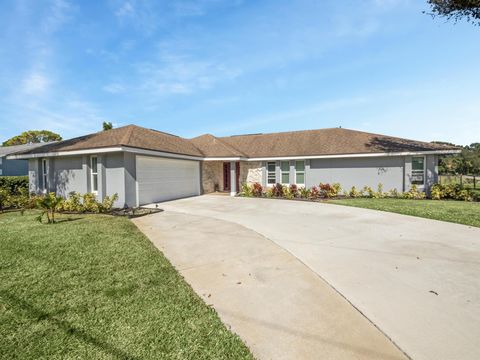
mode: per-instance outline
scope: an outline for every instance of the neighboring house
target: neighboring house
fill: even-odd
[[[37,147],[45,145],[45,143],[36,143],[34,144],[29,144],[13,146],[6,146],[0,147],[0,176],[24,176],[28,175],[28,160],[11,159],[7,159],[7,156],[16,154],[16,153],[28,151],[33,149]]]
[[[429,187],[438,180],[438,155],[460,152],[457,148],[339,128],[275,133],[217,137],[208,134],[191,139],[187,139],[150,129],[131,125],[43,146],[9,157],[15,159],[29,159],[30,190],[35,192],[54,191],[65,196],[74,190],[81,193],[94,192],[101,201],[106,195],[119,194],[119,199],[115,206],[133,206],[208,193],[218,190],[235,194],[242,183],[260,183],[264,186],[270,186],[276,183],[293,184],[309,187],[321,183],[340,183],[343,188],[370,186],[375,189],[380,182],[385,190],[396,189],[400,192],[409,190],[412,184],[416,184],[419,189],[428,191]]]

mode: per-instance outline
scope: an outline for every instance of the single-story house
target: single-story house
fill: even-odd
[[[409,190],[412,184],[416,184],[419,189],[428,191],[429,187],[438,180],[438,155],[456,153],[458,149],[447,146],[339,128],[219,137],[208,134],[188,139],[166,133],[133,125],[117,128],[46,145],[11,156],[12,159],[29,159],[30,191],[35,192],[53,191],[65,196],[74,190],[81,193],[94,192],[101,201],[105,196],[116,193],[120,196],[115,206],[135,206],[218,191],[237,193],[242,183],[261,183],[264,187],[279,183],[310,187],[321,183],[340,183],[345,190],[354,186],[360,188],[366,185],[375,188],[382,182],[384,190],[396,189],[400,192]]]
[[[14,154],[27,151],[43,145],[45,145],[41,143],[37,143],[33,144],[29,144],[10,146],[0,146],[0,176],[24,176],[28,175],[28,160],[24,159],[7,159],[7,156],[14,155]]]

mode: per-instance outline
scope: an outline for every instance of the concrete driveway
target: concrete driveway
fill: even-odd
[[[301,334],[310,341],[308,345],[317,350],[330,351],[330,356],[320,353],[290,354],[304,358],[401,358],[405,355],[388,342],[388,337],[404,352],[413,359],[480,359],[480,317],[480,229],[459,225],[383,212],[328,204],[261,199],[234,198],[217,196],[203,196],[160,204],[166,212],[139,219],[136,223],[162,248],[175,265],[182,266],[181,259],[194,266],[196,275],[185,276],[197,292],[202,291],[193,284],[200,268],[192,262],[195,257],[227,243],[223,253],[214,252],[214,258],[205,259],[207,268],[210,261],[227,261],[238,254],[237,272],[255,262],[270,268],[269,254],[273,251],[277,259],[272,265],[282,267],[281,277],[288,277],[288,283],[270,284],[273,295],[263,305],[262,312],[271,305],[274,328],[275,312],[280,319],[291,310],[302,319],[309,317],[299,313],[298,303],[311,308],[304,309],[316,321],[306,321],[292,346],[301,345]],[[269,240],[280,247],[256,250],[254,243],[265,243]],[[218,280],[205,273],[206,279],[199,284],[215,289],[214,282]],[[265,358],[280,358],[260,347],[256,353]],[[173,245],[176,231],[177,237],[190,239],[190,244]],[[236,309],[247,308],[249,303],[243,302],[236,304]],[[239,324],[234,317],[227,317],[227,323]],[[288,287],[284,293],[276,289],[275,285]],[[315,334],[321,334],[326,341],[316,341]],[[333,328],[331,332],[319,325],[323,323]],[[216,304],[230,304],[228,297]],[[245,339],[242,325],[237,332]],[[187,254],[190,249],[197,249],[198,254]],[[249,343],[247,338],[247,344],[256,350],[256,344]],[[262,336],[250,338],[262,342]],[[284,252],[276,253],[284,249],[294,257]],[[263,341],[276,341],[267,337]],[[310,288],[315,295],[312,300]],[[329,306],[324,302],[330,298]],[[217,309],[224,320],[221,309]]]

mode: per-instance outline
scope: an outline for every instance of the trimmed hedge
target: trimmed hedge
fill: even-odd
[[[29,180],[28,176],[0,176],[0,188],[2,188],[8,190],[10,194],[15,195],[15,194],[19,194],[21,188],[28,192],[29,184]]]

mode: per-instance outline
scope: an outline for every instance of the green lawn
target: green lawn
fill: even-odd
[[[0,358],[9,359],[189,359],[252,359],[250,352],[239,338],[226,329],[215,312],[197,296],[167,260],[128,219],[100,215],[60,217],[61,222],[51,225],[41,224],[35,221],[36,212],[27,212],[23,217],[18,213],[0,214]]]
[[[358,207],[385,211],[427,218],[451,222],[480,227],[480,203],[476,202],[450,201],[424,200],[388,199],[356,198],[358,199],[331,200],[331,203],[342,205]]]

